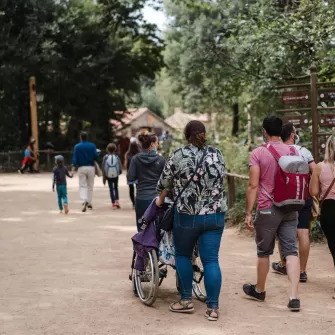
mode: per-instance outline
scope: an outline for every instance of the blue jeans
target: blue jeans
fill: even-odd
[[[138,220],[143,216],[146,210],[149,206],[152,203],[153,199],[149,200],[145,200],[137,199],[136,198],[135,203],[136,220],[137,228],[138,233],[141,229],[140,230],[141,225],[138,224]]]
[[[58,185],[56,188],[57,191],[58,201],[59,210],[63,211],[63,203],[66,204],[68,204],[67,193],[67,186],[65,185]]]
[[[110,193],[111,200],[114,205],[115,201],[119,200],[118,185],[118,177],[116,178],[107,178],[108,182]]]
[[[218,261],[218,256],[222,234],[224,229],[224,213],[205,215],[195,215],[179,214],[176,211],[174,221],[173,232],[176,255],[176,268],[180,283],[181,295],[181,299],[186,300],[192,299],[192,288],[193,270],[191,261],[194,247],[197,241],[199,246],[200,257],[204,267],[204,280],[207,296],[207,304],[208,308],[218,308],[219,302],[219,297],[222,281],[221,272]]]

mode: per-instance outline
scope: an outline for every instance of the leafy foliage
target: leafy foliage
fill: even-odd
[[[155,79],[155,73],[163,66],[162,53],[163,43],[156,33],[156,26],[146,23],[141,12],[146,1],[142,0],[113,1],[101,0],[96,2],[89,0],[19,0],[17,1],[2,1],[0,5],[0,38],[2,45],[0,53],[0,88],[2,140],[0,146],[1,150],[18,147],[27,138],[29,118],[29,102],[27,94],[28,78],[32,75],[36,76],[38,89],[44,93],[45,101],[39,111],[42,143],[51,138],[47,131],[48,124],[52,122],[53,128],[52,141],[57,141],[58,146],[70,146],[77,138],[78,133],[84,126],[91,131],[91,138],[106,142],[111,134],[108,120],[115,116],[113,110],[126,110],[125,102],[129,96],[140,92],[141,77]],[[61,127],[68,129],[67,137],[61,137]],[[10,128],[14,132],[6,132]]]
[[[264,0],[254,1],[240,0],[236,1],[226,0],[211,1],[201,0],[165,0],[165,7],[170,19],[170,27],[166,33],[166,50],[164,55],[168,68],[168,73],[172,81],[174,90],[180,92],[185,109],[191,112],[200,111],[209,111],[223,113],[230,113],[232,109],[226,107],[238,102],[241,112],[248,103],[252,105],[256,120],[274,111],[279,105],[278,93],[275,88],[278,84],[289,81],[296,81],[303,76],[308,76],[310,65],[314,62],[317,66],[319,78],[326,80],[334,78],[335,68],[334,56],[335,33],[333,21],[335,10],[335,2],[322,0],[280,1],[270,1]]]

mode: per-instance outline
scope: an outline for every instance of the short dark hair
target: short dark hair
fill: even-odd
[[[287,123],[283,125],[281,134],[281,138],[283,142],[285,142],[289,139],[291,135],[294,131],[294,125],[291,123]]]
[[[263,121],[263,127],[266,131],[269,136],[281,136],[282,131],[283,123],[282,119],[273,115],[269,116],[267,116]]]
[[[85,131],[81,131],[80,136],[81,139],[85,141],[88,140],[88,133]]]
[[[201,149],[203,148],[206,142],[206,130],[205,125],[201,122],[197,120],[193,120],[188,123],[185,128],[184,133],[186,140],[191,144]]]
[[[106,149],[108,153],[113,154],[116,150],[117,148],[115,144],[114,143],[110,143],[109,145],[108,143],[107,149]]]

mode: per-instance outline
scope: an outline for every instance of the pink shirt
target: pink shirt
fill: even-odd
[[[255,149],[251,154],[249,166],[260,166],[260,180],[258,194],[258,205],[257,209],[261,210],[273,207],[273,202],[269,198],[264,191],[264,188],[272,198],[274,193],[275,183],[275,178],[277,174],[278,168],[278,164],[276,160],[267,148],[262,146]],[[281,156],[288,155],[290,154],[290,147],[280,141],[273,141],[269,142]]]
[[[329,199],[335,200],[335,184],[333,187],[326,198],[327,199],[323,199],[326,192],[331,184],[334,178],[335,172],[334,174],[331,168],[331,165],[327,163],[321,163],[321,173],[319,179],[321,192],[320,193],[320,199],[324,200]]]

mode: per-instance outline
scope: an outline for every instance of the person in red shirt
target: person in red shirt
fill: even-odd
[[[255,149],[251,154],[250,162],[249,181],[247,192],[247,200],[246,217],[245,222],[248,229],[256,232],[257,256],[257,282],[255,285],[251,284],[244,284],[243,289],[244,293],[253,300],[264,301],[266,295],[265,286],[270,264],[269,256],[273,254],[276,236],[278,237],[283,257],[286,261],[287,272],[289,280],[291,284],[288,308],[293,311],[300,311],[300,301],[298,297],[298,290],[300,274],[300,266],[296,241],[297,229],[298,222],[297,217],[297,212],[291,212],[287,213],[274,206],[272,199],[275,187],[275,180],[278,169],[278,164],[276,160],[269,150],[266,147],[262,146]],[[263,133],[264,141],[269,144],[282,156],[290,154],[290,147],[282,142],[280,137],[281,135],[283,123],[280,118],[273,116],[267,116],[263,122]],[[256,221],[253,223],[252,211],[258,194],[258,202]]]

